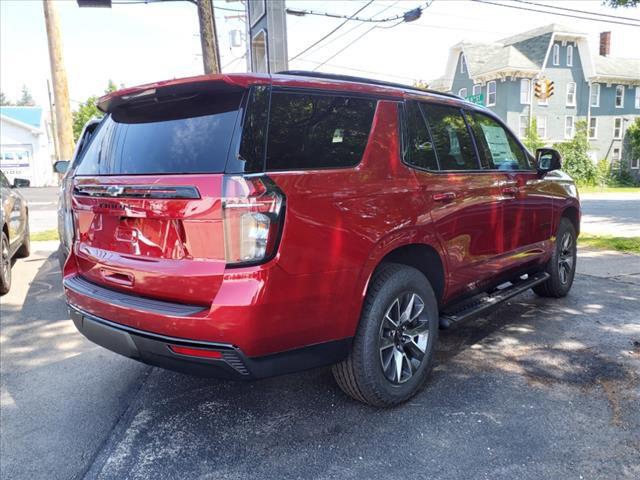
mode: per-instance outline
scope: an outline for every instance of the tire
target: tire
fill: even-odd
[[[29,220],[28,215],[26,219],[26,224],[25,233],[22,245],[20,247],[17,251],[15,255],[16,258],[24,258],[29,257],[30,253],[30,237]]]
[[[4,295],[9,292],[11,285],[11,258],[9,254],[10,250],[10,246],[8,238],[6,234],[2,232],[0,240],[1,249],[0,270],[0,295]]]
[[[532,288],[535,293],[542,297],[547,297],[558,298],[566,296],[571,289],[575,274],[577,259],[577,247],[576,249],[577,237],[575,227],[569,219],[562,217],[556,237],[556,243],[551,257],[547,263],[545,270],[551,277],[546,281]]]
[[[333,366],[333,375],[342,390],[356,400],[376,407],[391,407],[406,401],[418,393],[424,386],[432,367],[434,353],[437,340],[439,319],[436,297],[426,277],[417,269],[403,265],[389,263],[382,265],[374,275],[366,296],[359,324],[349,356],[343,361]]]

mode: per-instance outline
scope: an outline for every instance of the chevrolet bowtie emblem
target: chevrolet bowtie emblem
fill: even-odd
[[[106,195],[114,197],[121,196],[124,191],[124,187],[118,186],[110,186],[106,188],[105,193]]]

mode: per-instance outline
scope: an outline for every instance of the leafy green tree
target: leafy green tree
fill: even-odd
[[[29,90],[26,85],[23,85],[22,88],[21,98],[17,101],[16,105],[19,106],[34,106],[35,102]]]
[[[609,7],[616,8],[620,7],[625,8],[632,8],[640,5],[640,0],[603,0],[602,4]]]
[[[86,123],[93,117],[101,117],[103,114],[97,107],[98,96],[90,96],[85,102],[81,103],[76,111],[72,112],[74,141],[77,141]],[[108,85],[104,93],[105,94],[111,93],[117,89],[117,87],[113,81],[109,80]]]
[[[572,139],[564,142],[554,144],[554,148],[559,151],[563,159],[563,170],[569,174],[576,182],[582,185],[595,185],[597,180],[597,172],[596,167],[588,155],[587,126],[586,121],[577,121],[575,128],[575,134]]]
[[[633,123],[629,126],[626,132],[626,136],[628,137],[632,158],[640,158],[640,117],[637,117]]]
[[[3,106],[12,106],[13,104],[9,99],[4,93],[0,91],[0,105]]]
[[[537,127],[537,120],[534,116],[532,119],[531,125],[527,127],[523,141],[524,144],[531,153],[535,155],[537,149],[545,146],[545,143],[538,134]]]

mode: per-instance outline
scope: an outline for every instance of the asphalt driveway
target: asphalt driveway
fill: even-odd
[[[559,300],[542,300],[528,292],[484,318],[442,332],[436,368],[426,389],[408,404],[391,410],[377,410],[349,400],[334,383],[328,368],[250,383],[239,383],[196,378],[145,366],[95,346],[76,333],[64,307],[53,245],[40,243],[33,258],[19,261],[14,268],[17,288],[1,300],[1,371],[2,403],[0,464],[3,478],[96,478],[107,479],[190,478],[280,478],[446,478],[536,479],[543,478],[640,478],[640,257],[602,252],[580,252],[580,273],[569,297]],[[605,265],[620,264],[612,273]]]

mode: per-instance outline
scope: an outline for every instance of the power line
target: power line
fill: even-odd
[[[328,12],[319,12],[311,10],[297,10],[289,8],[285,9],[287,14],[298,16],[311,15],[328,17],[333,18],[337,18],[369,23],[384,23],[396,20],[411,21],[414,15],[419,15],[422,10],[430,5],[433,0],[430,0],[426,2],[424,6],[414,8],[396,16],[382,19],[376,19],[372,17],[368,18],[364,18],[340,14],[336,14]]]
[[[544,7],[548,8],[576,13],[598,16],[607,17],[615,19],[624,20],[630,20],[636,22],[640,22],[640,19],[631,17],[626,17],[607,14],[596,12],[588,11],[584,11],[563,7],[559,7],[554,5],[542,4],[525,0],[512,0],[512,1],[525,4],[533,5],[539,7]]]
[[[516,5],[504,3],[499,3],[486,0],[471,0],[481,4],[485,4],[498,6],[522,10],[551,15],[594,21],[615,24],[619,24],[629,26],[640,27],[640,25],[630,23],[622,22],[611,20],[600,19],[587,17],[583,17],[569,14],[539,10],[534,9]]]
[[[399,79],[415,81],[417,78],[406,76],[396,75],[383,72],[372,71],[339,65],[337,64],[325,63],[326,66],[357,72],[378,75],[386,77],[390,77]],[[303,58],[299,58],[298,61],[301,62],[306,62],[318,65],[322,63],[308,59]]]
[[[373,3],[373,0],[371,0],[360,8],[349,17],[345,20],[339,25],[328,33],[312,44],[288,60],[290,61],[294,60],[314,47],[330,36],[342,27],[351,20],[359,13]]]

